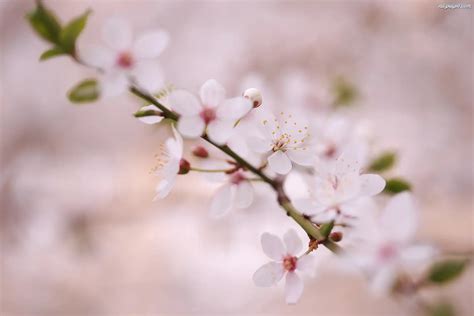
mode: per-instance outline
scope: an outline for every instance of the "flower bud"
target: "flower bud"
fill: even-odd
[[[202,146],[197,146],[192,150],[192,154],[197,157],[202,158],[208,158],[209,156],[209,154],[206,148]]]
[[[329,237],[332,241],[337,242],[341,241],[343,237],[343,233],[341,232],[332,232],[329,236]]]
[[[249,88],[243,93],[243,97],[247,98],[248,99],[252,102],[253,108],[255,108],[259,107],[262,103],[262,97],[261,93],[258,89],[254,88]]]
[[[182,174],[180,175],[186,174],[190,171],[191,167],[190,163],[185,159],[183,157],[180,161],[178,174]]]

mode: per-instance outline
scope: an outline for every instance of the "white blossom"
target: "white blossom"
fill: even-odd
[[[216,192],[211,201],[210,214],[214,217],[219,217],[225,215],[234,206],[238,208],[246,208],[250,206],[253,201],[254,195],[254,189],[251,183],[243,172],[238,171],[226,176],[226,181]]]

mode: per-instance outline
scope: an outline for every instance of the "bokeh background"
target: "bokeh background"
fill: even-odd
[[[208,201],[215,187],[196,174],[180,178],[172,194],[164,201],[152,202],[156,178],[149,174],[154,154],[167,131],[140,123],[131,116],[140,102],[128,95],[80,107],[71,105],[64,94],[78,81],[94,74],[64,58],[38,63],[39,54],[48,46],[35,36],[23,18],[35,3],[28,0],[1,0],[0,4],[1,66],[1,112],[0,143],[1,315],[408,315],[415,314],[393,299],[371,296],[362,277],[343,274],[335,268],[337,260],[321,249],[318,255],[321,259],[314,279],[307,279],[305,292],[298,306],[286,306],[282,286],[270,289],[255,288],[250,276],[266,260],[260,248],[259,237],[263,231],[281,233],[294,226],[279,208],[266,187],[261,187],[255,204],[249,210],[235,211],[220,221],[208,218]],[[106,17],[115,16],[127,18],[138,32],[158,27],[168,30],[172,40],[160,59],[168,83],[194,91],[208,78],[214,78],[223,83],[231,94],[240,94],[243,88],[253,84],[263,89],[265,102],[289,110],[303,105],[308,109],[326,111],[336,79],[343,78],[356,88],[358,97],[352,106],[342,109],[343,114],[369,123],[379,149],[395,149],[401,157],[393,173],[411,180],[422,209],[422,225],[418,238],[453,252],[471,251],[473,246],[473,32],[473,9],[442,10],[435,1],[91,1],[45,1],[66,21],[90,7],[94,11],[78,45],[98,41],[98,31]],[[445,298],[454,302],[460,315],[473,315],[473,274],[470,268],[459,281],[425,295],[431,299]]]

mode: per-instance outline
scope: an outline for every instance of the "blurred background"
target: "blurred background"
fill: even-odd
[[[141,103],[132,96],[118,97],[79,107],[70,104],[65,93],[77,82],[94,74],[64,57],[39,63],[39,54],[48,47],[32,31],[23,16],[35,6],[32,0],[1,0],[0,5],[1,62],[0,191],[1,269],[1,315],[413,315],[399,301],[370,295],[363,277],[343,274],[335,268],[337,259],[318,249],[320,261],[314,278],[306,280],[306,289],[298,306],[285,305],[282,284],[269,290],[255,287],[250,276],[266,259],[260,248],[259,236],[264,230],[279,234],[295,226],[278,207],[269,189],[262,185],[251,209],[235,211],[219,221],[208,218],[208,203],[215,185],[194,174],[179,179],[175,188],[165,201],[152,202],[157,179],[148,173],[154,164],[154,156],[167,132],[163,128],[144,125],[131,116]],[[422,224],[418,238],[455,253],[473,249],[473,71],[473,9],[442,10],[435,1],[145,1],[61,1],[45,1],[65,21],[92,7],[93,13],[78,45],[99,41],[98,32],[106,17],[126,17],[138,32],[159,27],[170,32],[171,42],[160,58],[167,82],[196,92],[207,78],[217,78],[233,96],[254,85],[263,90],[264,104],[288,109],[301,107],[309,111],[326,113],[341,80],[350,84],[356,95],[350,106],[336,110],[347,116],[368,123],[379,150],[395,149],[400,157],[393,173],[410,180],[422,208]],[[433,300],[444,298],[455,303],[459,315],[473,315],[473,273],[471,268],[455,283],[424,295]]]

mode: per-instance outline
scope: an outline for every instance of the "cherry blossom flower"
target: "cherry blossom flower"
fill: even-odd
[[[227,176],[226,182],[217,190],[211,202],[210,213],[212,217],[219,217],[225,215],[234,205],[238,208],[246,208],[250,206],[253,201],[254,193],[254,188],[244,173],[240,171],[237,171]]]
[[[283,235],[283,241],[278,237],[269,233],[264,233],[261,237],[261,243],[263,251],[269,258],[273,260],[263,265],[254,273],[253,278],[255,285],[262,287],[269,287],[278,283],[286,273],[285,284],[285,296],[287,304],[295,304],[299,299],[303,293],[304,285],[302,280],[295,270],[306,271],[311,269],[313,260],[309,254],[298,258],[297,255],[302,249],[302,243],[297,234],[292,228]]]
[[[315,168],[316,173],[310,188],[310,198],[306,198],[295,200],[295,205],[305,214],[311,216],[314,221],[321,223],[328,222],[334,220],[340,216],[348,218],[352,218],[357,215],[358,205],[361,198],[374,196],[382,191],[385,186],[385,181],[381,176],[374,174],[361,174],[361,167],[356,148],[349,148],[334,161],[319,162]]]
[[[412,244],[418,227],[418,209],[410,193],[404,192],[391,198],[379,216],[366,217],[358,228],[363,241],[357,243],[357,247],[349,252],[349,260],[372,275],[371,282],[371,288],[376,294],[387,293],[391,289],[400,273],[406,273],[418,270],[430,262],[436,254],[435,248],[429,245]]]
[[[224,144],[232,135],[235,122],[248,113],[252,107],[251,101],[243,97],[238,97],[229,99],[225,99],[225,90],[215,79],[210,79],[203,84],[200,90],[200,101],[192,94],[184,90],[176,90],[172,92],[169,98],[170,105],[180,116],[178,123],[178,130],[183,136],[191,138],[196,138],[202,135],[206,132],[210,139],[219,144]]]
[[[314,153],[309,145],[309,139],[310,135],[308,131],[308,126],[301,126],[293,120],[292,115],[281,112],[278,117],[269,116],[269,118],[261,121],[260,135],[255,135],[249,139],[249,146],[255,151],[262,154],[268,155],[267,159],[269,168],[274,172],[280,174],[286,174],[290,172],[292,168],[292,162],[306,166],[312,165],[314,157]]]
[[[91,47],[87,49],[81,50],[81,58],[87,63],[102,70],[104,74],[100,82],[102,96],[116,96],[126,91],[131,82],[135,82],[145,89],[152,91],[157,90],[163,84],[162,72],[159,66],[153,60],[161,54],[168,44],[169,38],[168,34],[161,30],[154,30],[143,34],[134,39],[131,27],[123,20],[115,18],[106,21],[102,30],[102,39],[106,45],[99,47]]]
[[[174,137],[168,138],[165,143],[160,145],[160,150],[157,156],[158,163],[152,170],[161,178],[156,188],[156,195],[154,200],[165,198],[170,192],[174,184],[176,177],[180,171],[181,164],[186,161],[182,159],[183,151],[183,141],[181,136],[174,127],[172,128]]]

